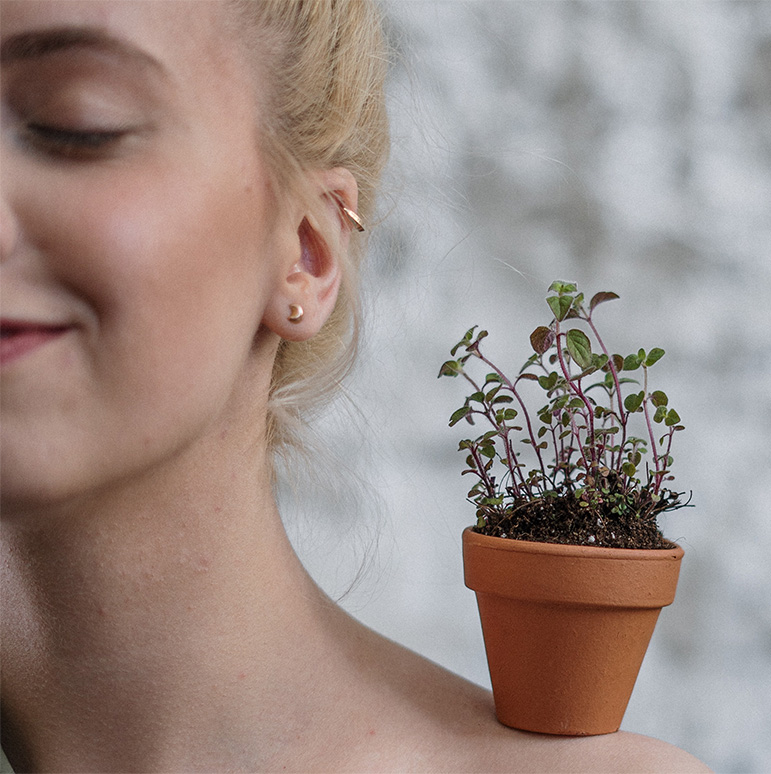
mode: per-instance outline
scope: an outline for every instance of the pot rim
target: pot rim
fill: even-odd
[[[475,544],[488,550],[534,554],[569,556],[579,558],[602,558],[606,560],[627,560],[654,561],[658,560],[681,559],[684,554],[683,548],[676,543],[667,540],[668,547],[660,549],[641,549],[619,548],[529,541],[485,535],[475,531],[473,526],[464,528],[463,535],[464,542]]]
[[[678,545],[670,549],[623,549],[540,543],[486,536],[467,528],[463,534],[463,559],[465,585],[479,594],[487,594],[530,602],[637,608],[659,608],[673,603],[683,551]]]

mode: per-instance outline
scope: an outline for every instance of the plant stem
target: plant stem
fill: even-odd
[[[476,411],[472,409],[473,413],[482,414],[503,439],[506,450],[506,461],[515,487],[522,490],[524,495],[525,483],[524,477],[519,470],[519,461],[516,453],[508,440],[510,429],[505,425],[499,424],[496,420],[494,407],[485,400],[483,404],[484,408],[483,412]],[[461,373],[464,377],[472,386],[475,392],[480,392],[484,395],[484,391],[462,368]],[[480,353],[476,350],[475,355],[484,360]],[[521,484],[517,482],[517,475],[521,481]],[[476,455],[474,460],[477,461]]]
[[[502,379],[502,382],[509,390],[516,399],[522,410],[526,423],[529,437],[538,459],[540,468],[544,478],[550,480],[554,483],[547,473],[533,429],[529,414],[523,401],[516,389],[515,383],[512,383],[504,373],[499,368],[480,353],[476,352],[476,356],[480,358],[484,363],[494,370],[497,375]]]
[[[623,455],[623,450],[626,439],[628,413],[625,413],[622,399],[622,395],[619,378],[613,360],[604,343],[591,318],[591,314],[587,314],[584,318],[590,327],[602,351],[608,359],[608,363],[614,382],[617,399],[619,415],[619,421],[621,425],[622,435],[619,445],[618,458],[617,462],[611,455],[611,469],[620,466]],[[609,396],[610,408],[612,410],[613,397],[612,399],[612,392]]]
[[[654,433],[648,407],[649,402],[648,387],[648,378],[647,367],[643,363],[644,381],[644,392],[645,396],[643,402],[643,409],[651,445],[652,455],[656,471],[654,487],[654,491],[658,494],[662,477],[656,445]]]
[[[559,320],[555,322],[556,349],[561,369],[568,385],[569,390],[572,390],[582,401],[587,410],[586,418],[587,422],[588,437],[591,439],[590,448],[592,452],[592,468],[597,467],[597,461],[595,458],[595,445],[593,407],[580,388],[580,380],[574,384],[563,355],[561,339],[565,339],[565,334],[560,331]],[[586,463],[583,447],[580,443],[580,436],[576,435],[582,455]],[[590,468],[587,463],[587,472]]]

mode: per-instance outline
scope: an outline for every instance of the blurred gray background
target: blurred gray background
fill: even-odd
[[[447,427],[448,414],[463,402],[463,384],[435,377],[450,348],[473,323],[491,330],[489,350],[514,369],[529,355],[528,333],[551,319],[543,297],[552,279],[574,279],[587,294],[610,289],[622,297],[596,313],[614,352],[661,346],[668,353],[652,373],[687,425],[674,450],[677,489],[693,490],[693,507],[666,516],[663,531],[686,549],[677,601],[663,611],[622,727],[654,736],[683,747],[720,772],[771,772],[771,310],[771,3],[737,0],[431,2],[406,0],[385,3],[395,60],[390,86],[393,151],[365,280],[365,344],[345,397],[318,423],[314,482],[301,475],[283,492],[288,525],[302,558],[326,590],[371,627],[480,684],[489,685],[474,597],[463,585],[459,534],[474,519],[457,445],[461,433]]]

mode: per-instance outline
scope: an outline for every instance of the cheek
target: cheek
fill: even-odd
[[[181,317],[190,325],[222,310],[224,322],[246,304],[257,312],[265,263],[260,257],[269,249],[264,216],[268,192],[194,174],[181,175],[172,170],[164,175],[154,171],[149,176],[138,173],[81,189],[89,192],[62,214],[69,223],[57,229],[62,266],[72,287],[94,311],[103,325],[111,323],[117,314],[146,315],[157,319]],[[60,238],[68,233],[70,244]]]
[[[83,403],[100,408],[101,422],[135,440],[139,430],[143,445],[169,443],[169,434],[192,433],[197,423],[212,416],[230,396],[245,368],[270,289],[270,237],[266,224],[268,186],[236,185],[237,174],[215,176],[207,169],[188,168],[140,170],[79,186],[79,196],[61,202],[57,225],[56,268],[61,281],[69,286],[86,312],[82,347],[75,364],[83,380]]]

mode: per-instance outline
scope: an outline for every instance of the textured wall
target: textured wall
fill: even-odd
[[[664,532],[686,548],[677,602],[663,612],[623,726],[682,746],[721,772],[771,772],[771,622],[771,454],[771,3],[739,0],[626,2],[428,2],[408,0],[386,4],[397,58],[390,85],[395,144],[367,281],[367,342],[346,400],[318,426],[335,471],[328,480],[320,463],[318,481],[286,500],[300,551],[323,585],[337,597],[358,580],[342,603],[376,629],[484,685],[488,678],[473,595],[461,583],[460,532],[472,519],[455,431],[446,428],[448,414],[462,402],[460,382],[435,379],[439,366],[464,330],[477,322],[491,331],[490,348],[517,367],[528,353],[527,335],[549,315],[542,297],[552,278],[574,279],[588,292],[613,289],[623,297],[598,311],[616,351],[661,345],[668,353],[653,372],[687,425],[674,451],[678,487],[693,491],[693,507],[667,516]],[[302,517],[320,504],[330,515],[323,524]]]

